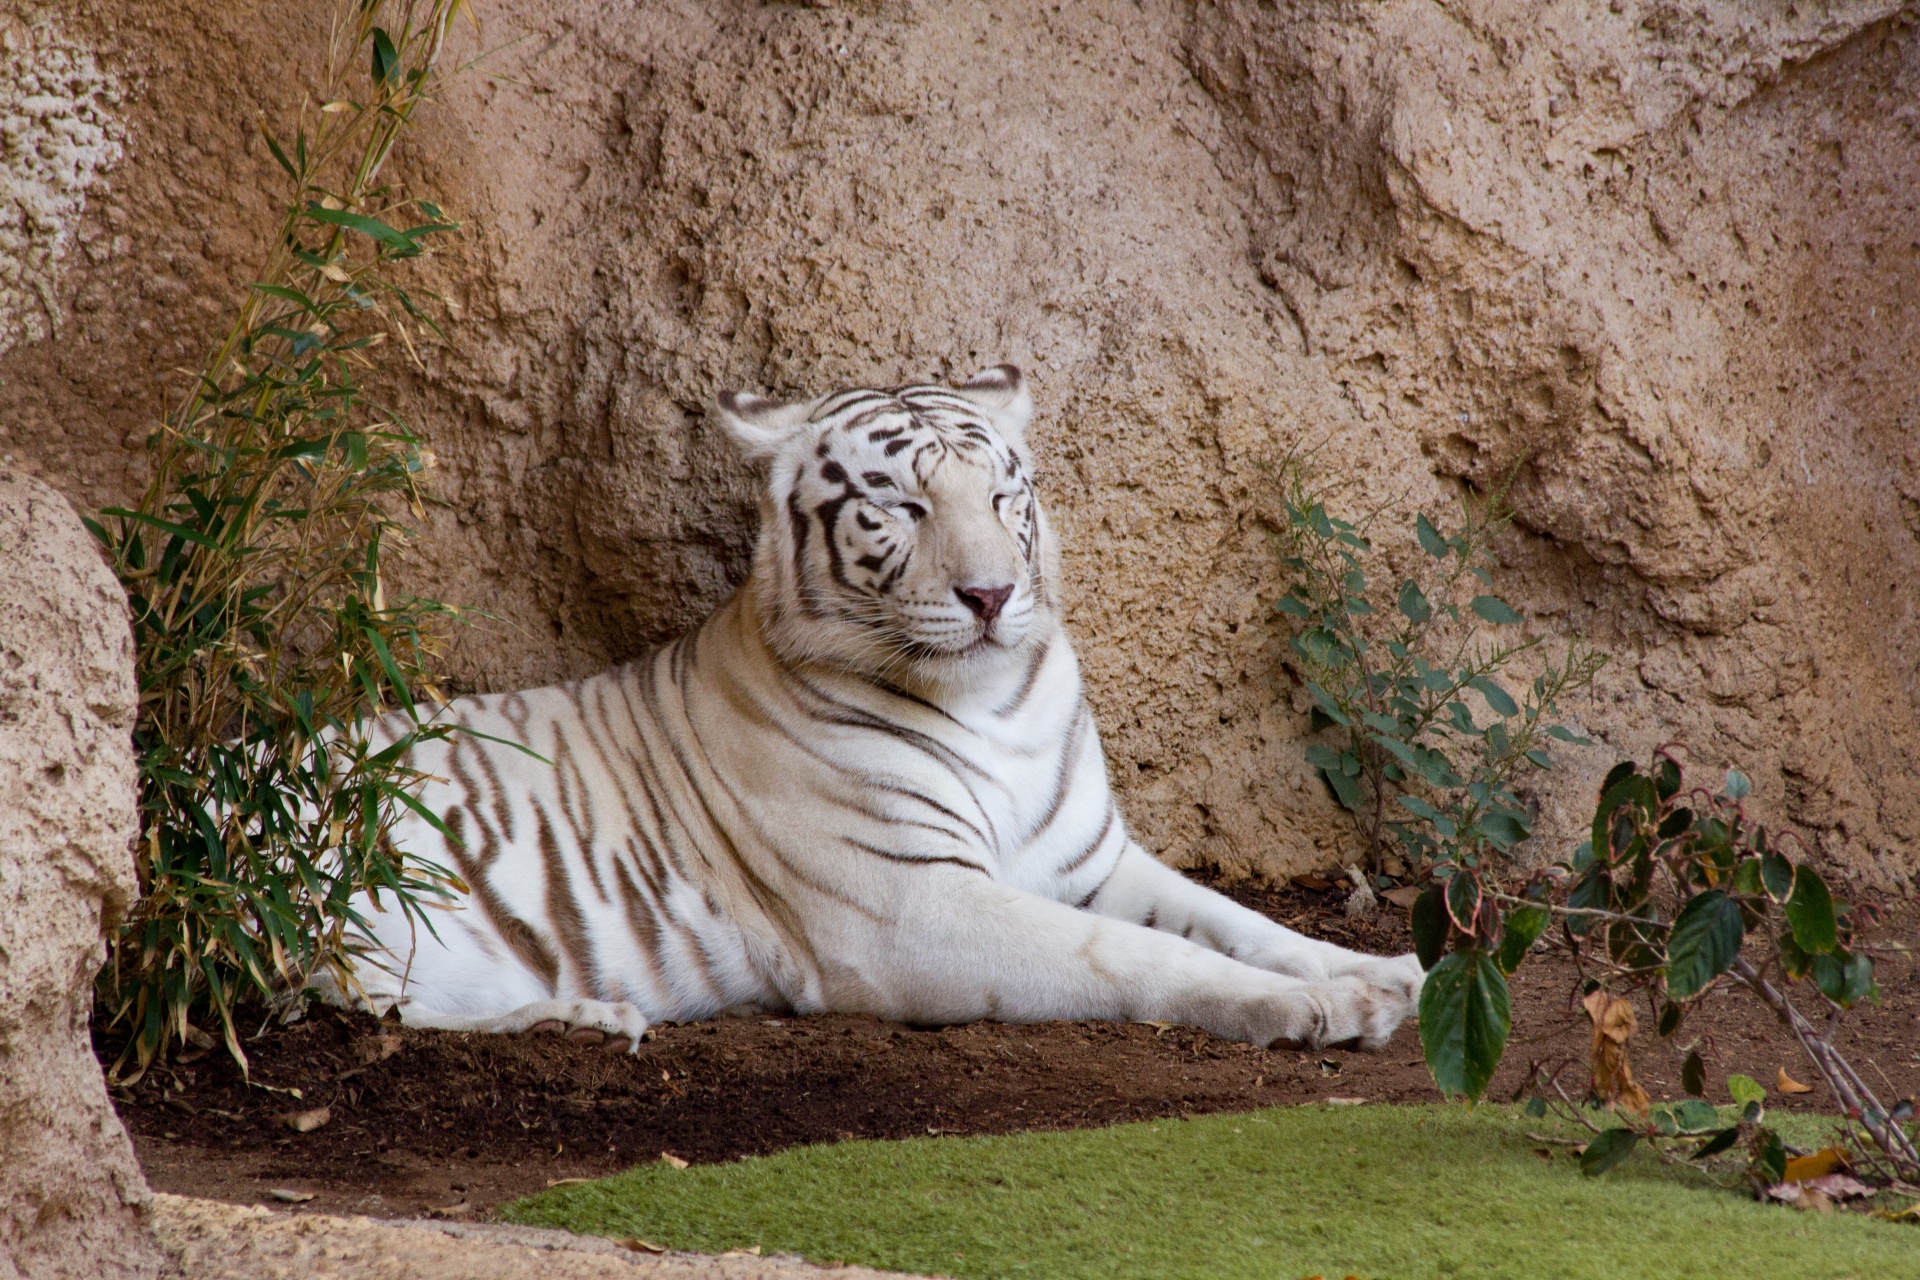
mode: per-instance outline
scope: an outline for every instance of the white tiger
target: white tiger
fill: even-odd
[[[461,841],[452,846],[416,817],[395,831],[401,845],[458,870],[470,893],[437,919],[437,939],[360,900],[380,951],[362,971],[367,1001],[415,1026],[490,1032],[566,1029],[577,1040],[638,1039],[650,1021],[698,1019],[744,1003],[769,1010],[862,1012],[909,1023],[1102,1019],[1167,1020],[1259,1044],[1380,1046],[1414,1007],[1423,975],[1415,957],[1377,958],[1304,937],[1180,876],[1132,841],[1116,808],[1073,650],[1059,622],[1057,549],[1036,497],[1024,432],[1033,408],[1019,371],[1003,364],[961,385],[847,390],[793,405],[735,393],[719,398],[719,420],[766,477],[752,576],[700,629],[632,663],[559,687],[458,699],[447,711],[459,725],[524,744],[543,759],[469,733],[419,747],[413,763],[438,779],[421,795]]]

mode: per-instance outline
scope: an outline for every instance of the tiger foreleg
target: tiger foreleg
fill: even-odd
[[[1382,990],[1411,1005],[1417,1002],[1425,974],[1414,955],[1386,957],[1355,951],[1297,933],[1160,863],[1136,844],[1130,844],[1087,909],[1181,936],[1247,965],[1311,982],[1332,979],[1353,979]]]
[[[1099,915],[966,873],[926,870],[916,892],[898,897],[895,917],[838,939],[833,967],[849,979],[841,989],[822,991],[823,1007],[866,1012],[906,1022],[1117,1020],[1180,1022],[1256,1045],[1328,1046],[1351,1042],[1374,1048],[1386,1041],[1412,1008],[1405,995],[1345,976],[1305,982],[1246,964],[1168,933]]]
[[[395,1005],[406,1027],[491,1034],[519,1034],[539,1031],[560,1034],[577,1043],[605,1043],[614,1048],[624,1041],[627,1052],[636,1053],[649,1024],[644,1014],[633,1004],[581,999],[559,999],[533,1002],[501,1014],[452,1014],[428,1008],[411,999],[402,999]]]

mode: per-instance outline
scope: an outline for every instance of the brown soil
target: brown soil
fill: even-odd
[[[405,1029],[319,1008],[304,1021],[248,1043],[255,1083],[249,1088],[220,1051],[154,1074],[116,1099],[155,1190],[258,1204],[279,1190],[311,1195],[307,1209],[387,1215],[484,1216],[494,1206],[564,1179],[600,1176],[663,1154],[711,1163],[831,1140],[1059,1129],[1349,1097],[1384,1103],[1437,1100],[1411,1025],[1379,1053],[1260,1050],[1180,1026],[1133,1024],[981,1024],[922,1030],[857,1016],[731,1018],[660,1028],[632,1057],[542,1038],[483,1037]],[[1669,1042],[1637,1035],[1635,1071],[1655,1098],[1678,1096],[1682,1050],[1697,1040],[1714,1080],[1742,1071],[1773,1087],[1779,1069],[1814,1083],[1789,1037],[1755,1002],[1729,992],[1710,997]],[[1514,979],[1515,1037],[1491,1096],[1510,1097],[1535,1061],[1583,1056],[1588,1022],[1569,1000],[1578,980],[1562,958],[1535,957]],[[1920,984],[1909,965],[1885,964],[1882,1005],[1853,1014],[1840,1043],[1883,1100],[1920,1092]],[[1402,913],[1389,906],[1357,922],[1339,913],[1340,892],[1241,885],[1221,887],[1287,925],[1361,949],[1394,953],[1410,946]],[[290,1112],[326,1106],[330,1121],[302,1135],[282,1122]],[[1888,934],[1911,943],[1920,938],[1920,915],[1902,906]],[[1828,1106],[1825,1089],[1773,1102],[1803,1110]]]

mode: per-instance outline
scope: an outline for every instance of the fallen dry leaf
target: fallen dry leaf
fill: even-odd
[[[550,1179],[546,1181],[546,1187],[551,1188],[561,1186],[582,1184],[594,1180],[586,1177],[564,1177],[557,1179]]]
[[[1778,1070],[1775,1089],[1782,1094],[1803,1094],[1813,1092],[1813,1087],[1795,1080],[1788,1075],[1783,1067]]]
[[[315,1198],[315,1194],[287,1189],[271,1189],[268,1194],[271,1198],[280,1202],[293,1204],[309,1202]]]
[[[1582,1002],[1593,1023],[1590,1057],[1594,1093],[1601,1099],[1643,1117],[1650,1112],[1650,1097],[1633,1079],[1626,1049],[1627,1044],[1637,1025],[1631,1003],[1604,990],[1594,990]]]
[[[688,1161],[666,1152],[661,1152],[660,1161],[678,1169],[684,1169],[689,1167]]]
[[[667,1247],[636,1237],[616,1240],[616,1244],[620,1247],[632,1251],[653,1254],[663,1254],[669,1251]]]
[[[373,1065],[391,1058],[400,1052],[404,1043],[402,1037],[396,1034],[381,1034],[363,1038],[355,1042],[352,1047],[355,1058],[363,1065]]]
[[[1330,1096],[1324,1099],[1325,1106],[1354,1106],[1363,1105],[1367,1100],[1362,1097],[1342,1097]]]
[[[761,1247],[757,1245],[751,1247],[727,1251],[718,1255],[720,1257],[761,1257]]]
[[[1829,1147],[1807,1156],[1791,1158],[1785,1164],[1784,1182],[1804,1182],[1846,1170],[1848,1165],[1845,1155],[1837,1148]]]
[[[1833,1173],[1809,1180],[1802,1184],[1805,1189],[1818,1192],[1833,1200],[1871,1197],[1875,1192],[1874,1188],[1845,1173]]]
[[[1415,886],[1404,886],[1384,891],[1381,895],[1385,900],[1400,908],[1410,909],[1420,896],[1422,890]]]
[[[1302,875],[1292,876],[1292,883],[1299,887],[1316,891],[1325,891],[1334,887],[1333,882],[1317,874],[1310,873]]]
[[[285,1113],[280,1118],[283,1125],[294,1132],[304,1134],[318,1129],[329,1123],[331,1118],[330,1107],[323,1107]]]

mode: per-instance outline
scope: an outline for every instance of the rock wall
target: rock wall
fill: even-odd
[[[1913,10],[1880,1],[1763,10],[1738,3],[1079,3],[1065,6],[517,2],[482,6],[481,60],[418,131],[401,173],[468,224],[427,270],[459,308],[449,341],[386,389],[434,442],[447,506],[428,521],[411,581],[499,617],[465,636],[454,659],[467,686],[497,689],[586,672],[697,622],[745,568],[750,485],[702,410],[726,386],[793,395],[854,381],[954,375],[1009,358],[1034,375],[1045,492],[1067,542],[1070,609],[1115,775],[1134,826],[1163,856],[1276,874],[1346,860],[1352,839],[1299,756],[1306,721],[1270,619],[1272,463],[1303,440],[1364,499],[1392,496],[1435,510],[1518,471],[1502,588],[1548,632],[1588,634],[1617,656],[1579,722],[1602,738],[1537,791],[1552,852],[1603,769],[1662,740],[1685,739],[1706,764],[1743,763],[1768,813],[1800,823],[1850,873],[1892,887],[1920,868],[1913,573],[1920,556],[1920,441],[1915,439],[1920,175]],[[324,44],[324,16],[289,1],[116,3],[63,19],[121,91],[125,158],[92,193],[53,293],[63,329],[0,356],[0,441],[84,504],[136,489],[158,372],[192,360],[260,249],[274,176],[254,123],[282,119]]]
[[[109,1102],[87,1031],[93,977],[104,959],[103,930],[128,908],[136,892],[130,846],[138,831],[131,731],[135,707],[132,644],[124,596],[66,501],[45,484],[0,466],[0,699],[0,1280],[109,1280],[158,1274],[162,1259],[146,1220],[150,1197],[127,1136]]]

